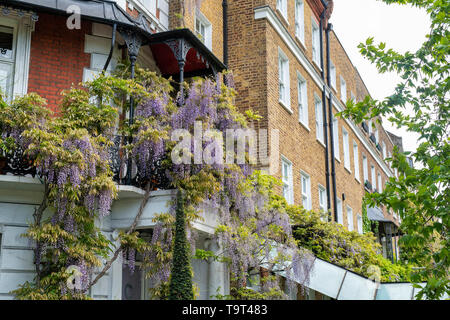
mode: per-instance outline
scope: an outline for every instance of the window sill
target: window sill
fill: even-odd
[[[301,121],[299,121],[299,124],[305,128],[309,133],[311,130],[308,125]]]
[[[325,145],[324,142],[317,138],[316,139],[316,140],[319,144],[325,148],[327,147]]]
[[[304,39],[301,39],[296,33],[295,38],[300,45],[303,50],[305,51],[307,50],[306,45]]]
[[[339,162],[340,163],[341,163],[341,159],[339,157],[335,157],[335,160]]]
[[[276,10],[276,12],[278,12],[280,16],[281,17],[283,22],[288,26],[290,25],[286,16],[278,7]]]
[[[355,179],[360,185],[361,183],[360,179],[356,178]]]
[[[349,173],[351,174],[352,173],[351,169],[345,166],[344,165],[345,170]]]
[[[286,103],[281,100],[279,100],[279,104],[291,114],[293,114],[293,112],[291,108],[285,104]]]
[[[322,70],[322,68],[320,66],[320,62],[318,62],[313,59],[312,60],[312,61],[315,67],[317,67],[321,72]]]

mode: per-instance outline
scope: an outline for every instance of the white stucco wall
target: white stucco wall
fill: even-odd
[[[1,236],[0,253],[0,299],[12,299],[10,292],[26,281],[32,281],[34,277],[33,252],[28,239],[21,236],[32,221],[32,216],[35,207],[39,205],[43,195],[43,186],[37,178],[0,175],[0,232]],[[144,192],[140,189],[128,186],[119,186],[119,199],[114,201],[110,215],[96,223],[110,240],[117,238],[117,232],[121,229],[126,229],[131,225],[139,207]],[[195,274],[194,281],[200,289],[200,299],[207,299],[215,293],[220,286],[220,293],[228,293],[229,287],[227,270],[224,265],[212,262],[193,260],[192,264]],[[106,275],[91,289],[90,294],[94,299],[122,299],[122,258],[121,254]],[[161,190],[153,192],[152,197],[145,209],[141,220],[138,225],[139,229],[151,228],[154,224],[152,220],[156,213],[168,212],[168,201],[175,195],[174,191],[165,191]],[[204,249],[215,249],[206,243],[210,237],[214,227],[203,222],[197,222],[199,235],[197,247]],[[211,216],[214,212],[203,212],[204,217]],[[211,217],[207,221],[213,221]]]

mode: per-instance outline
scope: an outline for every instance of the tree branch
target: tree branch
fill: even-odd
[[[151,188],[151,184],[147,182],[146,191],[145,193],[137,214],[133,222],[129,228],[126,234],[130,234],[134,232],[146,206],[148,202],[151,197],[150,192]],[[83,293],[87,292],[90,288],[96,284],[107,272],[118,257],[123,248],[122,243],[115,251],[113,256],[105,265],[102,270],[95,278],[83,291]]]
[[[47,182],[45,179],[44,186],[44,195],[41,203],[38,208],[35,208],[35,210],[33,214],[34,220],[35,225],[38,226],[41,224],[42,217],[44,212],[48,206],[49,187]],[[37,241],[35,250],[34,251],[35,259],[36,283],[36,287],[40,287],[41,270],[40,269],[40,258],[38,261],[37,256],[41,254],[40,253],[41,242]]]

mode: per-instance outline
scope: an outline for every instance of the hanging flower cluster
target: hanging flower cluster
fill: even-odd
[[[195,140],[195,128],[200,123],[202,132],[216,130],[224,141],[227,129],[244,129],[248,126],[245,117],[238,112],[234,104],[234,89],[227,85],[233,83],[232,75],[227,74],[223,84],[220,75],[214,81],[207,79],[194,81],[185,89],[185,95],[178,95],[176,101],[177,106],[170,115],[170,124],[169,137],[174,130],[183,129],[190,133],[191,140],[189,146],[191,161],[187,163],[169,163],[166,168],[173,187],[183,189],[186,196],[186,214],[189,222],[199,218],[199,212],[207,207],[218,212],[220,224],[217,229],[216,237],[223,247],[222,259],[229,261],[233,276],[237,279],[237,285],[241,287],[245,286],[246,277],[252,271],[264,265],[270,272],[288,272],[295,266],[294,274],[303,272],[303,277],[299,276],[306,284],[312,264],[310,259],[303,265],[305,254],[299,250],[293,241],[289,216],[276,202],[281,200],[272,194],[272,179],[258,172],[254,173],[248,164],[228,164],[224,161],[194,163],[194,154],[197,149],[204,150],[217,160],[225,156],[225,150],[219,150],[213,139],[202,139],[201,142]],[[156,217],[150,251],[144,265],[151,270],[148,274],[154,286],[153,293],[160,297],[165,297],[170,273],[174,215],[174,205],[170,212]],[[149,101],[137,108],[152,118],[155,110],[164,110],[158,102]],[[268,291],[281,297],[278,281],[267,281],[265,287]],[[196,239],[194,230],[188,226],[187,233],[192,252],[195,252]],[[174,145],[172,141],[166,141],[167,154],[171,152]],[[297,262],[288,264],[293,258]],[[158,149],[152,146],[151,150]]]

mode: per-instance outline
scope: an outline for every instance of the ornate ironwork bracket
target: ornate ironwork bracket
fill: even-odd
[[[135,62],[139,53],[139,51],[144,41],[143,37],[138,33],[130,29],[126,29],[124,28],[118,27],[118,32],[120,33],[124,40],[128,50],[128,53],[131,63]]]
[[[175,57],[178,62],[180,75],[180,94],[183,94],[184,71],[185,64],[186,62],[186,58],[187,54],[192,47],[191,44],[184,39],[175,39],[171,40],[168,40],[163,43],[167,44],[172,51]]]
[[[184,39],[176,39],[172,40],[169,40],[165,41],[165,45],[166,43],[172,51],[174,55],[178,62],[182,62],[181,61],[185,62],[187,54],[192,47],[189,42],[188,42]]]

